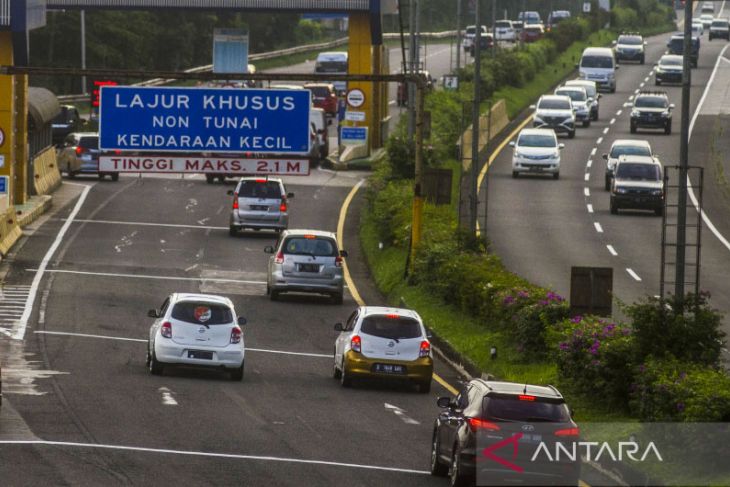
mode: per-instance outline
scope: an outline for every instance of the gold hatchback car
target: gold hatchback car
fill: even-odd
[[[335,330],[340,332],[335,344],[334,364],[333,369],[334,377],[339,379],[344,387],[350,386],[353,379],[368,377],[382,378],[414,383],[418,386],[419,392],[426,393],[430,391],[433,369],[433,360],[430,341],[420,316],[414,310],[381,307],[361,306],[352,313],[345,324],[339,323],[335,324]]]

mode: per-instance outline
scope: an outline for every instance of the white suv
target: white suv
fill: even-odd
[[[495,22],[495,41],[503,41],[516,42],[517,38],[517,33],[515,29],[511,20],[499,20]]]
[[[523,129],[518,136],[516,141],[510,142],[510,146],[514,148],[512,163],[512,174],[515,179],[521,173],[544,174],[552,174],[554,179],[559,179],[560,161],[560,150],[564,149],[564,144],[558,142],[555,132],[551,129]]]
[[[653,155],[650,143],[646,140],[622,139],[616,139],[613,143],[609,152],[603,155],[603,159],[606,160],[605,183],[605,190],[609,192],[614,175],[616,165],[621,156],[642,156],[651,157],[658,161],[658,159]]]
[[[476,25],[471,25],[466,27],[463,37],[462,46],[465,51],[469,51],[473,47],[476,34]],[[481,29],[480,37],[484,38],[488,35],[488,30],[486,26],[482,24]]]
[[[576,117],[571,98],[567,96],[553,95],[542,95],[536,105],[532,105],[529,107],[535,111],[533,122],[533,128],[543,128],[552,129],[557,133],[566,133],[570,139],[575,136],[575,130]]]

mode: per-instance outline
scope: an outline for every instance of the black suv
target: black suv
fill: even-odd
[[[672,133],[672,111],[675,106],[670,103],[666,92],[662,91],[645,91],[639,93],[635,98],[630,116],[630,133],[635,134],[638,128],[663,128],[666,135]]]
[[[669,54],[683,55],[684,43],[684,33],[674,34],[667,43]],[[691,41],[692,46],[690,56],[692,68],[698,68],[698,62],[700,46],[700,40],[698,37],[692,36]]]
[[[540,448],[554,451],[558,442],[570,450],[579,439],[579,430],[563,397],[554,386],[540,386],[475,379],[467,383],[455,398],[441,397],[437,403],[442,410],[435,423],[432,440],[431,475],[451,477],[451,485],[465,485],[476,480],[479,485],[495,484],[503,482],[520,482],[526,485],[578,485],[580,474],[580,462],[547,459],[536,454]],[[491,448],[498,461],[485,453]],[[499,460],[504,459],[513,464],[514,469]]]

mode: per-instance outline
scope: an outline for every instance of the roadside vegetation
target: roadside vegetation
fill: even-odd
[[[565,298],[511,273],[482,242],[460,231],[457,216],[458,189],[454,189],[451,206],[426,204],[422,242],[407,276],[413,178],[413,145],[401,131],[386,142],[387,157],[375,166],[366,191],[368,204],[361,221],[361,241],[377,286],[392,304],[403,302],[419,312],[438,338],[448,343],[465,361],[500,379],[528,383],[555,384],[568,396],[579,421],[726,421],[730,419],[730,379],[721,367],[720,354],[725,337],[720,330],[721,315],[710,306],[708,295],[687,296],[685,300],[660,301],[652,297],[625,307],[626,323],[593,316],[572,316]],[[544,39],[522,49],[504,50],[483,59],[481,100],[506,99],[512,118],[572,71],[584,46],[608,44],[618,31],[648,28],[652,33],[674,31],[673,10],[655,1],[643,1],[637,11],[622,4],[610,14],[613,31],[602,29],[609,17],[596,14],[564,22]],[[474,73],[468,67],[460,73],[463,82],[459,91],[436,91],[427,97],[426,105],[432,116],[432,134],[424,165],[452,169],[458,181],[460,166],[453,151],[462,130],[462,109],[470,101]]]

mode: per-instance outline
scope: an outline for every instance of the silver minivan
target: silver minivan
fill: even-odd
[[[294,193],[287,193],[281,179],[258,177],[242,177],[234,190],[228,191],[229,195],[233,196],[233,202],[229,222],[229,234],[234,237],[241,229],[248,228],[255,230],[270,229],[279,232],[288,228],[288,200],[294,197]]]
[[[264,249],[266,253],[273,254],[269,259],[267,281],[267,293],[274,302],[282,292],[300,292],[326,294],[330,296],[335,304],[342,304],[344,287],[343,258],[347,256],[347,252],[338,248],[335,234],[331,232],[312,230],[287,230],[282,232],[276,246],[268,246]]]
[[[616,70],[620,68],[616,61],[613,49],[598,47],[589,47],[584,50],[579,64],[576,66],[579,70],[579,78],[596,82],[597,86],[612,93],[616,92]]]

